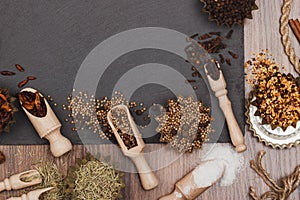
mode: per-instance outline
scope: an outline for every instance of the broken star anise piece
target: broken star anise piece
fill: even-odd
[[[9,131],[9,126],[14,123],[13,114],[18,110],[14,107],[13,102],[15,99],[9,96],[8,91],[9,90],[5,89],[0,88],[0,132],[4,131],[7,132]]]

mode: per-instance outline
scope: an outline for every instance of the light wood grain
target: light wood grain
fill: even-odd
[[[269,189],[249,166],[249,161],[255,158],[259,150],[266,150],[267,154],[264,159],[264,166],[268,169],[271,176],[277,179],[291,173],[294,170],[295,166],[300,164],[300,146],[285,150],[273,149],[262,144],[257,141],[248,130],[246,126],[245,142],[248,148],[244,155],[246,162],[244,168],[233,185],[226,187],[222,187],[215,185],[202,194],[198,199],[213,200],[243,200],[250,199],[248,194],[250,185],[256,187],[260,193]],[[259,50],[267,48],[271,51],[278,62],[285,65],[288,72],[296,74],[284,53],[280,38],[279,29],[279,20],[282,0],[256,0],[260,10],[253,12],[254,20],[247,20],[245,27],[245,59],[250,58],[250,52],[259,52]],[[0,146],[0,150],[4,152],[7,157],[6,163],[0,166],[0,180],[13,174],[19,172],[29,169],[32,164],[40,160],[53,160],[63,172],[66,172],[67,166],[75,164],[75,159],[83,156],[87,150],[82,146],[76,145],[70,153],[60,158],[53,158],[49,150],[49,146]],[[177,160],[168,166],[156,171],[161,183],[158,187],[150,191],[144,191],[139,183],[138,175],[126,173],[125,178],[126,189],[123,192],[123,199],[138,200],[145,199],[154,200],[161,196],[169,193],[173,191],[175,183],[193,168],[200,158],[200,152],[182,156]],[[121,155],[112,145],[89,146],[88,148],[94,152],[106,152],[117,157]],[[300,0],[294,0],[292,8],[291,17],[300,17],[299,9],[300,5]],[[300,49],[295,37],[291,34],[292,42],[299,57]],[[298,188],[289,199],[293,200],[300,200],[300,193]],[[162,145],[146,145],[146,149],[149,151],[162,147]],[[5,192],[0,194],[0,200],[11,195],[19,195],[16,193],[9,193]],[[250,90],[249,86],[245,84],[246,90],[246,97]],[[231,144],[217,144],[226,146]]]

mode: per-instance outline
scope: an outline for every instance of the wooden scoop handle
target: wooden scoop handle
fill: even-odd
[[[225,95],[219,96],[218,96],[220,108],[221,108],[225,116],[229,131],[230,137],[232,141],[232,144],[237,148],[235,148],[237,152],[244,152],[247,148],[244,142],[244,137],[240,128],[239,127],[235,117],[233,113],[232,106],[230,101],[226,94]]]
[[[159,182],[158,178],[155,175],[152,171],[147,162],[142,154],[139,155],[134,157],[131,157],[131,158],[135,165],[139,174],[141,182],[142,185],[145,190],[150,190],[158,186]]]

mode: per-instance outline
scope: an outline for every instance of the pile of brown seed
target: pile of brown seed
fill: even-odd
[[[160,141],[168,143],[172,146],[171,147],[181,152],[191,152],[195,149],[200,149],[205,141],[208,140],[208,135],[213,131],[210,123],[212,119],[210,115],[210,109],[204,106],[202,102],[196,101],[191,97],[185,98],[179,96],[177,100],[169,100],[168,103],[166,112],[156,118],[159,124],[157,130],[161,135]]]
[[[205,4],[203,10],[204,11],[209,13],[209,19],[217,21],[217,24],[220,25],[226,24],[229,26],[231,26],[235,24],[243,24],[245,18],[253,19],[252,18],[252,11],[258,9],[257,4],[256,6],[255,0],[238,0],[240,1],[232,0],[200,0]]]
[[[245,66],[247,69],[251,69],[253,75],[252,79],[248,78],[247,81],[252,84],[254,89],[251,96],[256,97],[251,100],[251,104],[257,107],[256,116],[260,116],[262,119],[262,123],[271,125],[271,128],[274,129],[280,127],[285,131],[288,126],[296,127],[296,123],[300,120],[300,83],[299,78],[294,78],[293,75],[281,73],[279,69],[279,65],[272,59],[268,51],[264,51],[254,56],[256,57],[246,62]]]
[[[117,130],[122,140],[127,148],[128,149],[130,149],[136,146],[137,146],[137,141],[134,135],[134,133],[130,125],[130,121],[129,120],[126,111],[123,109],[115,108],[111,110],[112,122]]]

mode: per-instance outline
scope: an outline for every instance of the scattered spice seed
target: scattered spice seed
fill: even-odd
[[[211,35],[207,33],[204,34],[198,37],[199,40],[205,40],[212,37],[211,36]]]
[[[196,90],[199,88],[197,86],[193,86],[193,89]]]
[[[231,65],[231,60],[229,58],[225,58],[227,59],[225,60],[228,65]]]
[[[18,87],[21,88],[25,86],[28,82],[28,80],[26,79],[24,80],[22,80],[22,81],[18,83]]]
[[[16,69],[20,71],[20,72],[24,72],[25,71],[23,67],[21,65],[17,64],[15,64]]]
[[[196,33],[191,36],[189,37],[193,39],[194,38],[198,36],[198,33]]]
[[[7,71],[1,71],[1,75],[6,76],[12,76],[16,74],[15,72]]]
[[[233,32],[234,32],[232,28],[226,35],[225,37],[228,39],[231,39]]]
[[[198,76],[197,75],[197,72],[193,72],[192,75],[194,77]]]
[[[160,141],[163,142],[169,143],[171,147],[181,152],[191,152],[195,149],[200,149],[205,141],[208,140],[208,136],[213,130],[210,123],[212,119],[210,115],[210,109],[204,106],[202,102],[196,101],[191,97],[186,98],[182,97],[177,97],[179,98],[176,100],[169,99],[166,108],[166,112],[159,116],[155,118],[159,125],[157,128],[157,132],[161,133]]]
[[[221,34],[221,32],[209,32],[210,35],[215,35],[220,36]]]
[[[134,112],[138,115],[142,115],[143,113],[143,111],[141,110],[137,110]]]
[[[195,83],[196,81],[197,80],[192,80],[188,79],[187,82],[190,83]]]
[[[219,54],[220,61],[221,63],[225,63],[225,59],[223,55],[221,54]]]
[[[231,51],[228,51],[229,54],[235,59],[239,58],[237,57],[239,56]]]
[[[36,77],[34,76],[29,76],[28,75],[27,80],[36,80]]]

